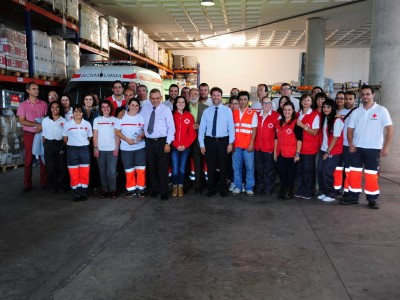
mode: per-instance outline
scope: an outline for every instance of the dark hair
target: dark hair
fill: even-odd
[[[281,89],[285,86],[289,86],[291,90],[291,88],[292,88],[290,84],[288,83],[282,83],[281,85]]]
[[[222,97],[223,94],[222,89],[218,87],[213,87],[210,92],[210,94],[211,96],[214,91],[215,93],[215,91],[220,93]]]
[[[185,104],[185,106],[183,110],[183,112],[190,112],[189,104],[183,96],[179,96],[174,99],[173,108],[173,112],[178,111],[177,104],[177,103],[179,99],[183,99]]]
[[[123,88],[123,85],[121,81],[119,80],[115,80],[112,85],[112,88],[114,88],[115,84],[120,83]]]
[[[373,94],[375,93],[375,89],[371,86],[369,85],[363,84],[360,89],[360,91],[364,89],[370,89],[371,93]]]
[[[118,114],[122,111],[126,111],[125,107],[123,106],[119,107],[115,110],[115,117],[118,117]]]
[[[64,92],[63,92],[60,97],[59,100],[60,98],[60,104],[61,102],[62,97],[67,97],[68,98],[70,103],[70,108],[71,106],[71,97],[68,93]]]
[[[83,113],[84,112],[84,108],[82,104],[75,104],[73,107],[73,112],[78,111],[78,110]]]
[[[129,105],[134,101],[139,105],[139,109],[138,112],[139,112],[141,108],[140,103],[140,101],[136,98],[131,98],[128,102],[128,111],[129,109]]]
[[[173,89],[174,87],[178,89],[178,94],[180,90],[178,85],[176,84],[172,84],[170,85],[168,90],[170,91],[172,87]]]
[[[239,99],[238,95],[232,95],[229,99],[229,103],[231,104],[233,100],[238,100]]]
[[[199,85],[199,89],[201,87],[207,87],[209,90],[209,85],[206,83],[202,83]]]
[[[311,95],[313,91],[317,89],[319,89],[322,93],[323,91],[322,87],[318,86],[314,86],[311,91]]]
[[[83,97],[83,98],[82,102],[84,107],[84,100],[87,96],[91,96],[93,100],[93,106],[95,106],[95,98],[93,93],[91,92],[87,92],[89,93],[85,93]]]
[[[294,105],[291,101],[286,102],[283,106],[284,109],[285,106],[291,106],[293,110],[293,111],[290,122],[287,124],[289,124],[295,120],[296,118],[296,113]],[[282,110],[281,115],[280,126],[282,127],[285,123],[285,118],[283,113],[283,109]]]
[[[59,115],[62,117],[64,117],[64,111],[62,105],[60,101],[54,101],[50,103],[49,103],[47,107],[47,111],[46,116],[50,118],[52,121],[53,119],[52,113],[51,111],[51,107],[53,104],[57,104],[59,107]]]
[[[336,93],[335,100],[338,94],[342,94],[345,95],[345,92],[343,91],[339,91]]]
[[[150,92],[150,94],[159,93],[160,93],[161,96],[161,93],[159,89],[155,88],[153,88]]]
[[[291,102],[290,97],[286,96],[282,96],[279,98],[277,112],[282,115],[283,111],[281,107],[281,104],[282,100],[286,99],[286,103],[289,102]]]
[[[319,92],[321,93],[317,93],[314,98],[314,100],[313,109],[317,109],[318,108],[317,103],[317,99],[320,98],[324,98],[326,102],[327,99],[329,99],[327,95],[323,92]]]
[[[114,108],[110,101],[111,100],[104,100],[100,101],[100,108],[99,112],[100,116],[103,116],[103,113],[101,109],[101,105],[103,104],[107,104],[109,106],[111,110],[110,109],[110,113],[111,117],[113,114],[112,114],[114,110]]]
[[[337,106],[334,100],[330,99],[328,99],[323,102],[323,106],[326,106],[324,105],[331,107],[332,109],[330,114],[326,116],[323,112],[321,115],[321,120],[320,127],[323,131],[323,126],[326,118],[327,120],[328,135],[333,133],[334,125],[334,123],[336,119],[337,110]]]
[[[346,91],[345,93],[345,97],[346,95],[350,95],[354,96],[355,100],[357,97],[357,96],[355,92],[351,91]]]
[[[137,89],[142,88],[142,87],[145,88],[147,94],[148,90],[147,86],[143,84],[139,84],[137,87]]]
[[[231,89],[230,93],[232,93],[233,90],[237,90],[239,93],[239,89],[235,87]]]
[[[39,86],[36,82],[32,81],[30,83],[29,81],[26,85],[26,88],[27,90],[30,89],[31,85],[35,85]]]
[[[133,83],[133,85],[134,83],[137,89],[138,85],[136,82],[132,81],[130,82],[128,82],[128,87],[129,85],[129,84]]]
[[[265,84],[258,84],[258,86],[264,86],[265,90],[265,92],[268,92],[268,86]]]
[[[241,96],[246,96],[248,101],[249,99],[250,101],[250,94],[246,91],[240,91],[238,95],[239,99]]]

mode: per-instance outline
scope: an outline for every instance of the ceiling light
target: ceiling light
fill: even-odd
[[[212,0],[202,0],[201,3],[201,5],[206,6],[211,6],[215,5],[214,1]]]

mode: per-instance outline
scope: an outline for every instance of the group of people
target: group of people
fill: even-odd
[[[95,107],[98,100],[94,94],[84,95],[82,103],[70,108],[70,96],[63,94],[60,101],[54,98],[49,104],[38,99],[39,88],[34,82],[27,85],[28,99],[21,104],[17,113],[24,130],[25,160],[24,191],[31,190],[32,146],[34,136],[40,134],[43,141],[45,166],[41,160],[40,183],[44,188],[47,184],[47,174],[55,192],[63,193],[68,189],[67,177],[75,201],[87,200],[89,187],[96,188],[101,183],[100,198],[117,198],[117,179],[125,181],[126,197],[142,197],[146,194],[166,200],[170,197],[169,186],[171,173],[172,197],[183,197],[188,177],[193,180],[194,193],[200,194],[204,186],[208,187],[207,196],[212,197],[218,191],[222,197],[227,197],[230,190],[234,196],[244,192],[249,196],[256,194],[273,194],[277,173],[280,181],[279,199],[289,199],[293,197],[308,199],[315,196],[326,202],[334,201],[340,189],[344,191],[340,204],[358,204],[361,191],[361,175],[364,167],[365,186],[364,190],[370,208],[378,208],[379,187],[378,183],[379,157],[388,155],[393,133],[392,123],[388,110],[374,102],[374,89],[370,86],[363,86],[360,91],[362,106],[355,108],[356,93],[352,92],[338,92],[335,100],[331,100],[320,87],[315,87],[310,94],[304,93],[299,100],[291,95],[292,87],[285,82],[281,87],[281,97],[270,99],[267,85],[261,83],[257,88],[257,100],[250,106],[250,93],[233,88],[228,105],[223,104],[223,91],[216,86],[210,90],[206,83],[200,84],[199,88],[184,88],[179,95],[179,87],[173,83],[169,88],[169,99],[163,102],[161,91],[153,88],[148,95],[146,86],[131,82],[125,90],[121,81],[115,81],[112,86],[112,95],[98,103],[99,109]],[[124,174],[117,176],[118,164],[122,166]],[[35,122],[36,118],[43,118],[42,124]]]

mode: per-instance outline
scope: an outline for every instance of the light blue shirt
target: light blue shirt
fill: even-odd
[[[144,130],[146,138],[155,138],[166,137],[166,141],[169,145],[174,139],[175,131],[175,127],[173,117],[171,110],[167,106],[162,104],[158,105],[155,111],[155,119],[154,128],[152,134],[149,134],[147,130],[151,114],[153,110],[153,105],[149,104],[150,105],[144,105],[141,109],[140,113],[144,119]]]
[[[232,112],[230,108],[219,103],[218,110],[217,122],[216,131],[216,138],[226,137],[229,136],[229,143],[233,144],[235,137],[235,131]],[[213,123],[215,111],[216,106],[212,105],[204,110],[200,123],[198,138],[199,143],[200,147],[204,147],[204,140],[205,136],[212,137],[212,133]]]

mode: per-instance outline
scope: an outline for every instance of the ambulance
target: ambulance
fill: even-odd
[[[162,95],[164,94],[163,89],[161,76],[153,71],[130,64],[121,64],[121,62],[109,62],[99,64],[97,63],[91,66],[84,66],[77,70],[70,80],[65,90],[71,97],[71,105],[78,103],[83,104],[83,97],[89,93],[96,94],[99,98],[101,100],[113,94],[112,87],[113,82],[117,80],[121,81],[124,87],[127,88],[129,82],[135,82],[146,86],[149,92],[155,88],[159,89]]]

